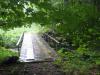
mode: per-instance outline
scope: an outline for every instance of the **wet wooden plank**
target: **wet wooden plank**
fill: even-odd
[[[27,62],[42,61],[52,59],[54,59],[56,55],[56,53],[43,39],[40,35],[31,33],[25,33],[23,37],[23,40],[21,49],[20,56],[19,60],[22,62]]]

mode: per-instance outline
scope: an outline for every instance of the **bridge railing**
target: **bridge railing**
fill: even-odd
[[[58,41],[55,37],[55,35],[46,33],[45,34],[44,32],[43,37],[46,42],[48,42],[49,45],[56,50],[58,50],[62,48],[62,49],[66,51],[66,50],[70,50],[70,51],[75,49],[77,47],[72,46],[72,43],[67,41],[62,41],[62,39],[61,39]]]
[[[20,37],[16,45],[16,46],[18,49],[18,55],[20,55],[20,52],[21,44],[23,40],[24,32],[23,32]]]
[[[42,37],[43,37],[45,41],[49,43],[50,46],[56,50],[59,48],[60,48],[61,44],[59,41],[52,36],[46,33],[44,33]]]

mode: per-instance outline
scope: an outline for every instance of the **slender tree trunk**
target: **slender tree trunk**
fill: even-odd
[[[93,3],[97,8],[100,13],[100,0],[92,0]]]

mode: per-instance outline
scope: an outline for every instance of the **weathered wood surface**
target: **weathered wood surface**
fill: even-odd
[[[29,32],[25,33],[24,33],[22,45],[20,53],[20,58],[18,59],[22,62],[30,62],[39,61],[50,60],[54,60],[56,57],[57,56],[55,51],[50,47],[49,46],[43,39],[40,35],[31,33]]]

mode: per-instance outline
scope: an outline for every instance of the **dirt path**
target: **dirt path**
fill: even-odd
[[[53,62],[39,62],[35,63],[22,63],[18,64],[8,65],[0,66],[0,75],[64,75],[60,72],[61,71],[57,69],[52,63]]]

